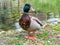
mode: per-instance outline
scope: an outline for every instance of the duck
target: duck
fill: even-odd
[[[43,25],[41,21],[37,18],[33,16],[32,17],[29,13],[30,9],[31,11],[35,11],[36,10],[32,8],[31,4],[25,4],[23,8],[23,13],[20,19],[19,20],[19,24],[22,28],[23,29],[27,31],[28,33],[29,34],[25,37],[32,40],[36,39],[35,38],[36,31],[40,30],[41,29]],[[32,32],[32,36],[31,34]]]

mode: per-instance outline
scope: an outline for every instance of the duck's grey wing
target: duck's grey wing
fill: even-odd
[[[31,17],[31,21],[30,26],[28,29],[29,31],[36,30],[40,30],[38,29],[42,28],[43,25],[39,19],[34,17]]]
[[[42,22],[37,18],[36,17],[32,17],[32,19],[36,21],[40,26],[43,26]]]

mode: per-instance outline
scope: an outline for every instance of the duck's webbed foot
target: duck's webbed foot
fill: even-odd
[[[29,34],[25,37],[32,40],[35,40],[35,34],[34,30],[32,35],[31,36],[29,31],[28,33]]]

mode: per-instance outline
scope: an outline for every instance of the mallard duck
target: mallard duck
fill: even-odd
[[[19,24],[24,30],[28,31],[28,35],[27,38],[34,40],[35,38],[35,32],[40,29],[43,25],[39,19],[35,17],[31,16],[30,16],[29,12],[30,10],[35,11],[30,4],[25,4],[24,8],[23,9],[24,12],[19,20]],[[32,35],[30,35],[30,32],[32,32]]]

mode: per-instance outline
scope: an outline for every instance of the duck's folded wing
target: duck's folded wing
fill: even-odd
[[[43,26],[42,22],[37,18],[36,17],[32,17],[33,20],[37,22],[40,26]]]

